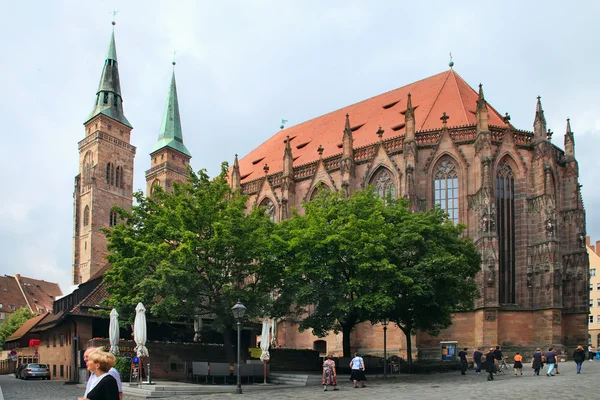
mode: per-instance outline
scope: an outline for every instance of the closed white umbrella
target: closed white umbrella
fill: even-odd
[[[142,303],[138,303],[136,307],[136,316],[134,322],[134,340],[136,344],[135,350],[138,357],[145,357],[149,356],[148,350],[145,345],[147,340],[146,322],[145,309]]]
[[[267,382],[267,363],[270,359],[269,348],[270,344],[269,323],[269,318],[265,316],[263,319],[263,323],[261,337],[261,348],[262,352],[261,353],[260,360],[263,361],[264,366],[263,370],[264,376],[264,384],[268,383]]]
[[[116,355],[119,354],[119,330],[118,315],[117,310],[113,308],[110,314],[109,336],[110,346],[110,352]]]

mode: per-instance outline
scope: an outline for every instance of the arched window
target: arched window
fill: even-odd
[[[84,227],[89,225],[89,214],[90,214],[89,210],[89,206],[87,204],[84,209],[83,216],[83,225]]]
[[[118,222],[117,221],[118,215],[116,211],[115,210],[111,210],[110,214],[110,218],[109,225],[111,227],[115,226]]]
[[[260,204],[260,207],[265,207],[265,213],[270,216],[271,221],[276,222],[277,222],[277,211],[275,206],[273,202],[269,198],[265,198]]]
[[[93,163],[93,158],[92,153],[88,151],[85,155],[84,157],[83,164],[82,169],[83,167],[83,185],[81,186],[87,186],[91,185],[91,174]]]
[[[121,178],[122,180],[121,173],[121,167],[119,166],[116,167],[115,182],[115,186],[117,187],[121,187]]]
[[[310,200],[312,201],[318,194],[319,192],[324,191],[329,191],[330,189],[328,186],[321,182],[319,182],[313,190],[310,196]]]
[[[374,174],[370,182],[370,185],[373,185],[378,196],[383,199],[389,194],[395,199],[397,192],[392,173],[386,168],[382,167]]]
[[[155,179],[152,183],[151,188],[151,194],[155,193],[156,189],[155,186],[161,186],[160,180],[159,179]]]
[[[437,205],[448,214],[450,220],[457,224],[459,220],[459,203],[458,199],[459,185],[458,178],[455,165],[449,160],[443,160],[435,171],[434,176],[434,202]]]
[[[110,163],[107,163],[106,168],[106,183],[110,185],[115,185],[115,169],[114,164]]]
[[[514,176],[513,171],[508,163],[503,162],[498,165],[496,177],[496,189],[497,229],[499,253],[499,295],[501,303],[516,303],[516,298],[515,290],[516,286],[515,227],[515,209]]]

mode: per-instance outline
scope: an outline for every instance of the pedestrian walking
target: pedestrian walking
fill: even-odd
[[[517,376],[517,372],[520,372],[520,375],[523,375],[522,370],[523,366],[522,361],[523,359],[522,354],[521,356],[519,352],[517,352],[513,359],[514,363],[513,367],[514,371],[514,375]]]
[[[493,381],[494,379],[495,365],[495,359],[494,348],[490,348],[488,353],[486,353],[485,358],[486,371],[488,374],[487,380],[489,381]]]
[[[590,345],[588,347],[588,351],[589,361],[593,361],[593,360],[595,356],[594,347]]]
[[[533,355],[532,362],[532,367],[534,370],[534,375],[539,376],[540,371],[543,366],[543,357],[542,353],[541,348],[537,348]]]
[[[459,358],[461,363],[461,375],[466,375],[466,371],[468,368],[468,357],[467,348],[464,348],[463,350],[458,353]]]
[[[483,353],[482,353],[480,348],[478,348],[474,351],[473,356],[473,358],[475,366],[475,372],[476,374],[480,374],[481,370],[481,366]]]
[[[355,388],[362,387],[362,388],[366,387],[365,383],[363,382],[367,380],[364,370],[365,371],[364,361],[362,357],[360,357],[358,353],[355,353],[355,357],[350,361],[351,372],[351,376],[350,378],[353,382]],[[357,385],[360,384],[360,386]]]
[[[322,366],[323,370],[322,375],[322,384],[324,387],[324,391],[327,391],[327,386],[332,385],[334,391],[339,390],[337,387],[337,378],[336,367],[335,362],[332,355],[328,355]]]
[[[551,346],[545,356],[547,365],[548,367],[546,375],[549,377],[555,375],[554,372],[556,361],[557,356],[552,347]]]
[[[577,370],[577,374],[580,374],[582,365],[585,360],[585,354],[584,350],[582,346],[578,346],[574,352],[573,353],[573,359],[576,363]]]

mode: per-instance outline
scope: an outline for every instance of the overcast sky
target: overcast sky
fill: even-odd
[[[562,148],[566,117],[571,117],[587,215],[587,231],[593,242],[600,239],[600,195],[597,145],[600,140],[599,24],[600,2],[526,1],[481,2],[441,1],[179,1],[41,1],[22,0],[3,3],[1,46],[4,55],[0,67],[3,94],[0,98],[3,186],[0,202],[0,274],[20,274],[57,282],[66,293],[71,281],[73,179],[78,172],[78,143],[84,136],[83,123],[92,108],[110,37],[111,10],[117,10],[116,42],[125,114],[134,127],[131,142],[137,149],[135,164],[135,189],[145,188],[144,171],[149,168],[149,153],[157,138],[170,79],[172,54],[176,50],[176,71],[184,141],[193,156],[192,165],[216,174],[222,161],[232,162],[235,152],[243,156],[278,131],[282,117],[290,126],[448,69],[448,52],[453,54],[456,71],[473,87],[483,83],[487,101],[501,113],[509,112],[516,127],[532,131],[536,97],[540,95],[554,143]]]

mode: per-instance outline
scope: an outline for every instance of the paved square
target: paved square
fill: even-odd
[[[470,369],[465,377],[458,371],[438,374],[416,375],[403,375],[387,381],[373,380],[367,382],[368,387],[361,389],[353,389],[350,380],[339,381],[340,391],[323,391],[321,386],[313,386],[281,389],[261,390],[251,385],[243,385],[244,394],[239,398],[252,399],[305,399],[309,400],[330,398],[349,399],[375,399],[379,400],[394,399],[469,399],[500,398],[508,400],[520,398],[591,399],[600,397],[600,389],[596,388],[597,379],[600,375],[600,362],[584,362],[581,376],[576,374],[575,363],[571,361],[560,364],[559,375],[549,378],[545,374],[535,377],[530,367],[524,368],[524,375],[515,377],[512,373],[498,375],[493,382],[486,382],[486,374],[476,375]],[[63,381],[18,380],[11,375],[2,375],[0,379],[0,384],[5,400],[70,400],[83,395],[84,389],[83,385],[65,385]],[[202,399],[206,400],[231,399],[236,394],[204,394],[191,396],[179,396],[176,400]],[[135,397],[125,396],[124,400],[135,400]]]

